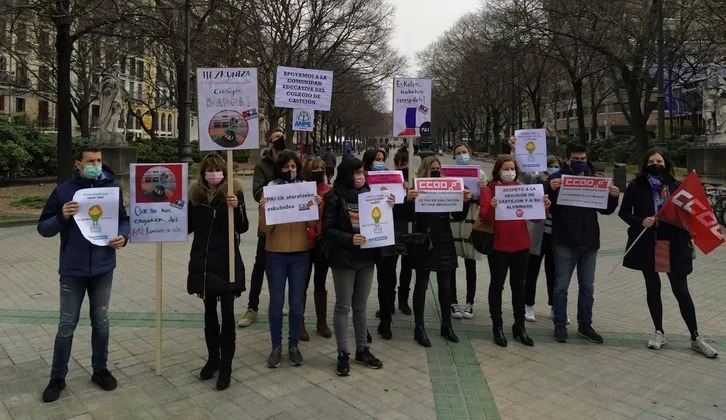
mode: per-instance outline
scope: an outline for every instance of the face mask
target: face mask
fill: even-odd
[[[439,170],[432,170],[430,173],[430,177],[433,178],[437,178],[441,177],[441,171]]]
[[[587,161],[571,161],[570,165],[570,169],[571,167],[573,173],[576,174],[583,173],[587,167]]]
[[[323,182],[324,174],[324,172],[322,171],[316,171],[312,172],[312,180],[319,184]]]
[[[647,166],[647,170],[648,174],[652,176],[657,178],[662,177],[665,173],[665,166],[661,164],[650,164]]]
[[[290,170],[291,171],[281,173],[280,179],[286,182],[291,182],[295,180],[296,176],[296,171]]]
[[[456,156],[456,163],[460,165],[465,165],[469,164],[470,160],[470,157],[468,153],[463,153]]]
[[[209,185],[214,186],[218,185],[223,179],[224,177],[223,172],[219,171],[216,171],[212,172],[205,172],[205,179]]]
[[[355,174],[354,177],[354,189],[358,189],[362,188],[365,184],[366,180],[365,179],[365,175],[363,174]]]
[[[550,174],[552,174],[557,172],[561,169],[558,167],[548,167],[547,170]]]
[[[273,146],[274,150],[278,151],[282,151],[285,150],[286,145],[285,144],[285,139],[282,137],[281,137],[273,142]]]
[[[385,168],[385,164],[384,162],[376,161],[374,163],[373,161],[372,170],[375,171],[383,171],[387,168]]]
[[[409,174],[409,172],[408,168],[407,168],[400,169],[403,175],[404,181],[407,182]]]
[[[83,166],[83,170],[82,172],[84,177],[90,179],[96,179],[101,175],[102,171],[102,166],[89,165],[85,165]]]
[[[512,170],[507,170],[509,171],[502,171],[500,175],[502,182],[508,183],[514,181],[514,180],[516,176],[516,171]]]

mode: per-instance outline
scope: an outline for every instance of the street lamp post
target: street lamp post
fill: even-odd
[[[191,34],[190,19],[191,5],[190,0],[185,0],[185,37],[184,60],[184,86],[185,94],[181,117],[182,123],[182,141],[183,147],[181,152],[180,161],[184,163],[193,163],[190,141],[191,100],[190,73],[190,54]]]
[[[664,0],[654,0],[657,4],[658,35],[657,40],[657,77],[658,91],[657,96],[658,128],[658,133],[657,142],[659,147],[666,149],[665,134],[665,104],[664,81],[664,68]]]

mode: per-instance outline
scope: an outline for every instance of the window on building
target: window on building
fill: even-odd
[[[173,132],[173,128],[172,130],[173,124],[173,116],[171,115],[169,115],[167,121],[167,130],[169,133]]]
[[[0,19],[0,43],[5,43],[7,39],[7,35],[6,26],[7,23],[5,19]]]
[[[159,131],[159,118],[161,118],[161,131],[163,131],[164,123],[165,123],[164,114],[163,114],[159,117],[158,115],[157,118],[152,118],[152,129],[155,131]]]
[[[126,61],[127,60],[123,59],[121,60],[120,61],[120,73],[122,74],[126,74]]]
[[[24,98],[16,98],[15,111],[16,112],[21,113],[25,112],[26,102]]]
[[[140,110],[137,110],[136,112],[136,116],[135,121],[136,119],[135,126],[138,131],[139,130],[141,129],[141,123],[142,115]]]
[[[50,125],[49,114],[49,103],[46,101],[38,101],[38,120],[41,127],[46,127]]]
[[[144,64],[143,60],[138,60],[136,64],[137,64],[137,77],[142,78],[144,78]]]
[[[16,49],[19,51],[28,51],[27,34],[27,26],[23,23],[18,23],[15,30],[16,40]]]
[[[17,69],[17,84],[20,86],[29,86],[30,81],[29,79],[28,72],[28,68],[23,64],[19,63]]]
[[[142,83],[138,83],[137,86],[137,97],[139,100],[143,100],[144,98],[143,93],[142,95],[143,89],[143,85]]]
[[[52,90],[51,79],[50,69],[46,66],[40,66],[38,72],[39,86],[38,86],[40,90]]]
[[[126,125],[127,129],[133,130],[134,128],[134,116],[133,112],[129,109],[127,113],[127,117],[126,121],[127,123]]]
[[[1,113],[5,111],[5,96],[0,96],[0,113]]]
[[[128,91],[130,96],[133,97],[134,97],[135,91],[135,83],[132,81],[130,81],[129,84],[129,89]]]
[[[93,127],[97,127],[98,125],[98,121],[100,117],[100,106],[95,104],[93,104],[91,108],[91,126]]]
[[[132,58],[130,59],[129,60],[129,73],[131,77],[135,77],[136,75],[136,69],[135,62],[133,58]]]

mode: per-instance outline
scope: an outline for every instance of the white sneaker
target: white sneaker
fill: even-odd
[[[554,311],[552,307],[551,308],[551,319],[555,320],[553,319],[555,318],[554,315]],[[570,325],[571,322],[570,321],[569,316],[566,321],[566,325]]]
[[[458,304],[452,304],[451,307],[452,318],[457,319],[461,319],[464,317],[463,316],[460,309]]]
[[[525,319],[526,321],[535,322],[536,320],[533,306],[525,305]]]
[[[238,326],[242,328],[249,326],[257,320],[257,311],[251,310],[253,309],[248,309],[244,315],[239,321]]]
[[[287,307],[283,306],[282,311],[282,315],[284,316],[288,316],[288,312],[289,312]]]
[[[659,350],[662,346],[666,344],[666,339],[664,333],[660,331],[655,331],[652,335],[648,342],[648,348],[650,349]]]
[[[708,343],[706,339],[705,339],[700,336],[698,336],[695,341],[691,341],[691,348],[696,351],[701,353],[708,358],[714,358],[718,356],[718,352]]]
[[[473,311],[473,305],[468,303],[465,306],[465,308],[463,314],[463,318],[466,319],[473,319],[474,316]]]

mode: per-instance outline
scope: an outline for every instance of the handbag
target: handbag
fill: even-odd
[[[405,254],[412,258],[416,258],[422,255],[424,252],[433,249],[433,244],[429,234],[430,228],[425,232],[421,232],[405,233],[400,235],[400,241],[405,245]]]
[[[470,241],[473,247],[477,252],[488,255],[492,252],[494,239],[494,222],[484,222],[481,218],[477,218],[472,228],[472,231],[470,235]]]

